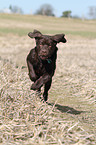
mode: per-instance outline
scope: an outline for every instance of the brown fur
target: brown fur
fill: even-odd
[[[40,32],[36,30],[33,31],[35,32],[31,32],[27,35],[31,38],[35,38],[36,42],[36,47],[32,49],[31,50],[27,57],[27,63],[29,72],[29,76],[32,81],[34,82],[31,87],[32,90],[35,90],[40,91],[42,86],[44,85],[44,94],[43,92],[44,101],[47,101],[48,93],[48,89],[49,91],[52,81],[52,77],[54,74],[56,66],[57,50],[59,49],[56,46],[57,43],[61,42],[66,43],[66,39],[63,37],[66,35],[62,34],[58,34],[53,36],[44,35]]]

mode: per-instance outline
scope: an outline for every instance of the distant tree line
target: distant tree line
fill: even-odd
[[[43,5],[37,10],[35,14],[38,15],[42,15],[51,16],[55,16],[53,7],[49,4],[45,4]],[[68,18],[72,17],[71,13],[72,15],[72,11],[68,10],[69,11],[65,11],[63,12],[61,17],[68,17]]]
[[[45,4],[43,5],[37,10],[35,14],[38,15],[42,15],[51,16],[55,16],[53,7],[49,4]],[[71,17],[71,13],[73,13],[69,10],[70,11],[65,11],[62,13],[62,17]]]
[[[43,5],[37,10],[35,14],[40,15],[54,16],[55,16],[53,7],[49,4],[45,4]],[[88,14],[90,18],[95,19],[96,19],[96,6],[92,6],[88,8],[90,9],[89,10]],[[76,16],[72,16],[72,11],[70,10],[66,10],[68,11],[64,11],[63,10],[62,15],[61,17],[72,18],[70,17],[75,18],[79,18],[79,16],[75,15]],[[84,19],[84,16],[82,16],[83,18],[81,19]]]
[[[41,5],[41,7],[36,11],[35,15],[42,15],[51,16],[55,16],[54,12],[54,8],[49,4],[45,4]],[[13,13],[19,14],[23,14],[23,10],[19,7],[18,6],[14,6],[10,5],[9,8],[9,10]],[[96,6],[91,6],[90,5],[88,14],[91,19],[96,19]],[[72,18],[70,17],[75,18],[80,18],[76,15],[77,16],[72,16],[72,11],[70,10],[66,10],[68,11],[63,11],[61,17]]]

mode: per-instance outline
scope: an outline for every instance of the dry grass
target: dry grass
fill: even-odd
[[[63,44],[60,44],[59,47],[57,63],[57,70],[55,76],[53,80],[53,84],[51,90],[49,94],[49,104],[43,103],[39,98],[37,94],[30,90],[31,81],[29,80],[26,68],[26,65],[24,61],[31,45],[35,45],[30,40],[23,37],[18,37],[14,36],[10,41],[9,37],[2,38],[0,50],[1,55],[0,60],[0,67],[1,65],[0,76],[1,83],[0,90],[1,88],[0,95],[0,142],[2,145],[7,144],[47,144],[59,144],[63,144],[67,145],[71,144],[80,145],[86,144],[87,145],[95,145],[95,118],[96,112],[94,112],[96,98],[95,87],[95,55],[95,47],[96,41],[92,40],[88,42],[88,39],[81,40],[77,39],[77,40],[72,39],[69,43],[65,45],[65,50]],[[6,43],[4,46],[4,39],[6,39]],[[23,50],[22,55],[20,52]],[[6,54],[7,56],[8,59],[6,59]],[[23,55],[24,58],[20,57]],[[63,105],[66,104],[66,106]]]
[[[61,84],[61,86],[63,81],[64,83],[64,88],[62,89],[66,88],[68,92],[68,88],[69,90],[69,95],[74,95],[80,97],[82,96],[87,99],[85,100],[92,101],[89,103],[94,103],[95,106],[96,102],[96,68],[95,70],[96,64],[96,47],[95,49],[96,43],[96,39],[91,40],[87,39],[82,39],[78,38],[78,40],[72,39],[74,40],[68,40],[71,42],[69,42],[65,45],[65,49],[63,44],[59,45],[58,57],[61,58],[58,60],[57,67],[57,79],[59,79],[60,80],[59,85]],[[61,76],[61,80],[60,78]]]
[[[89,134],[81,127],[79,122],[69,121],[64,118],[60,117],[61,114],[60,111],[55,108],[55,106],[57,102],[54,103],[54,105],[49,105],[40,101],[40,100],[35,93],[29,90],[30,86],[30,82],[26,72],[21,69],[22,68],[17,68],[17,66],[11,62],[7,60],[2,60],[2,57],[0,60],[1,72],[0,70],[1,76],[0,76],[1,81],[0,104],[0,143],[4,145],[5,144],[36,144],[58,144],[59,145],[64,144],[66,145],[71,144],[95,144],[95,138],[93,134]]]

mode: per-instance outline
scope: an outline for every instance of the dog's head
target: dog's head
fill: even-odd
[[[57,48],[56,49],[56,44],[60,42],[66,43],[66,40],[64,36],[66,35],[62,34],[58,34],[53,36],[44,35],[40,32],[36,30],[35,29],[33,33],[31,32],[28,33],[28,36],[31,38],[35,38],[36,42],[36,47],[38,55],[39,56],[41,60],[45,60],[49,58],[53,55]]]

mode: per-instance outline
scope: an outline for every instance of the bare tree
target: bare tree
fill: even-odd
[[[41,15],[54,16],[55,16],[53,12],[54,9],[53,8],[50,4],[45,4],[41,6],[40,9],[37,10],[36,14]]]
[[[96,6],[93,6],[89,7],[89,15],[92,19],[96,19]]]
[[[22,9],[17,6],[11,6],[10,4],[9,8],[12,12],[13,13],[19,14],[23,14],[23,13]]]

